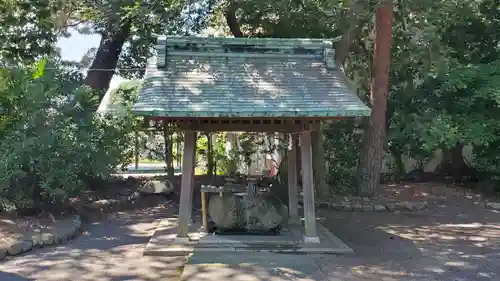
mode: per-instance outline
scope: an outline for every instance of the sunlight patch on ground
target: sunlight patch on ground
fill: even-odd
[[[441,274],[445,273],[446,271],[444,269],[436,267],[427,267],[426,270],[434,273]]]
[[[461,261],[447,261],[445,264],[445,266],[460,267],[467,268],[465,267],[469,268],[472,266],[467,262]]]
[[[76,250],[66,249],[62,247],[57,251],[47,254],[44,260],[41,261],[37,258],[28,256],[18,260],[23,262],[15,267],[9,268],[9,272],[20,274],[22,272],[31,272],[32,280],[74,280],[77,275],[81,281],[100,281],[127,280],[179,280],[185,261],[185,257],[145,257],[141,255],[141,249],[140,245],[126,245],[126,244],[104,250],[96,249]],[[67,256],[68,258],[63,260],[59,259],[58,256]]]
[[[395,277],[410,276],[410,275],[407,271],[388,270],[378,266],[370,266],[360,265],[351,268],[351,272],[355,274],[362,275],[368,275],[373,276],[373,274],[377,274],[387,276]]]
[[[414,241],[438,240],[445,241],[449,241],[458,240],[476,242],[487,242],[492,243],[500,241],[500,226],[496,224],[483,224],[475,222],[476,223],[460,224],[441,224],[415,227],[404,225],[393,225],[379,226],[377,229],[384,231],[390,234]],[[482,247],[486,246],[482,243],[474,243],[475,246]]]
[[[495,274],[489,273],[480,272],[479,274],[478,272],[478,275],[484,278],[493,278],[491,277],[495,276]]]
[[[446,224],[438,225],[439,228],[478,228],[486,226],[480,223],[469,223],[467,224]]]

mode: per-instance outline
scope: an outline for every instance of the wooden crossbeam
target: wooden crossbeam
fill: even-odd
[[[264,132],[300,133],[301,132],[315,130],[319,129],[320,120],[302,120],[298,119],[294,120],[276,119],[195,119],[187,120],[171,120],[169,121],[180,129],[184,130],[209,132],[226,131]]]

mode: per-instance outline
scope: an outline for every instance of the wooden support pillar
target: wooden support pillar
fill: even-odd
[[[298,133],[295,138],[292,139],[297,149],[295,150],[296,154],[296,165],[297,177],[297,181],[298,183],[301,179],[301,173],[302,171],[301,158],[300,143],[298,135]]]
[[[201,192],[202,218],[202,225],[205,232],[208,233],[208,229],[207,214],[207,193],[203,191]]]
[[[300,142],[302,174],[303,197],[305,228],[304,243],[320,243],[319,239],[317,235],[316,227],[315,204],[314,193],[314,189],[312,163],[312,158],[311,135],[310,131],[300,133]]]
[[[297,134],[291,134],[290,140],[291,146],[290,144],[291,149],[288,152],[287,158],[288,188],[288,196],[289,200],[288,205],[290,219],[290,223],[296,224],[300,224],[300,218],[298,212],[298,194],[297,171],[297,142],[294,140],[298,137]]]
[[[191,212],[192,205],[194,166],[193,160],[196,148],[196,132],[192,131],[185,131],[184,145],[182,169],[181,190],[179,210],[179,217],[178,230],[177,237],[183,239],[188,239],[189,227]]]

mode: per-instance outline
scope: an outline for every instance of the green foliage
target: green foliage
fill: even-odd
[[[253,155],[257,152],[257,148],[255,146],[256,140],[257,142],[257,137],[255,134],[249,133],[243,133],[239,135],[238,136],[238,141],[240,150],[240,154],[243,159],[244,163],[249,167],[252,163],[252,155]]]
[[[338,28],[338,20],[350,1],[339,0],[333,1],[310,1],[306,2],[296,1],[272,1],[252,0],[245,3],[240,12],[240,22],[243,31],[253,37],[313,38],[332,38],[340,35]]]
[[[438,17],[432,19],[439,25],[436,31],[440,37],[441,59],[441,67],[428,75],[423,77],[422,82],[417,89],[418,100],[412,104],[422,109],[419,111],[420,118],[427,121],[424,128],[419,135],[429,150],[437,148],[451,148],[457,145],[471,145],[474,149],[474,160],[472,166],[480,171],[491,173],[498,173],[500,169],[497,159],[498,152],[498,138],[499,128],[497,124],[498,117],[500,56],[500,37],[496,31],[500,26],[499,4],[489,0],[466,2],[450,7],[449,17],[455,19],[445,23]]]
[[[25,0],[21,1],[17,0],[2,0],[0,3],[0,33],[0,65],[17,65],[23,62],[36,60],[41,55],[55,54],[55,50],[53,46],[57,39],[58,32],[56,26],[56,13],[61,7],[61,1],[47,0],[41,0],[33,1]]]
[[[394,1],[393,41],[390,77],[390,90],[388,101],[386,150],[394,156],[395,173],[400,177],[405,173],[402,157],[409,156],[422,164],[433,158],[437,150],[472,145],[474,149],[474,168],[487,172],[500,171],[498,159],[499,151],[497,120],[498,63],[500,47],[500,17],[498,1],[490,0],[469,1],[423,0]],[[340,35],[349,22],[340,20],[353,1],[309,1],[305,3],[282,1],[271,1],[253,0],[237,5],[236,20],[244,36],[259,37],[334,37]],[[357,163],[357,150],[361,135],[352,133],[356,126],[348,122],[336,122],[325,130],[324,142],[329,168],[328,183],[336,190],[351,186],[352,174]],[[375,16],[373,12],[377,1],[370,1],[366,11],[362,15],[344,68],[361,98],[368,101],[370,89]],[[225,24],[223,14],[228,5],[221,5],[222,11],[216,11],[213,25]]]
[[[33,74],[33,78],[36,79],[40,78],[44,74],[45,68],[47,62],[47,58],[48,57],[44,56],[41,61],[37,63],[35,73]]]
[[[214,152],[214,160],[216,167],[216,174],[229,174],[234,173],[237,165],[233,159],[235,159],[234,150],[235,149],[231,150],[229,154],[226,153],[226,142],[227,138],[225,133],[215,133]]]
[[[87,1],[67,0],[58,17],[61,34],[68,36],[73,32],[78,32],[84,34],[99,34],[110,40],[123,36],[126,41],[119,43],[118,74],[123,77],[133,79],[142,77],[147,59],[153,54],[157,36],[162,34],[181,35],[191,35],[199,33],[204,26],[213,5],[213,0],[194,1],[164,0],[154,0],[132,1],[126,0],[104,1]],[[103,41],[98,48],[89,52],[87,57],[82,62],[82,67],[88,67],[97,51],[112,53]],[[111,60],[116,62],[116,57]],[[116,48],[115,44],[110,48]]]
[[[360,126],[351,121],[346,120],[329,124],[322,130],[325,136],[324,139],[325,159],[327,162],[328,171],[326,181],[331,188],[331,192],[337,194],[345,193],[354,190],[355,186],[355,173],[358,162],[361,145],[362,135],[360,132]]]
[[[456,143],[470,144],[474,147],[475,159],[475,167],[483,171],[499,174],[500,170],[498,159],[498,149],[500,142],[500,125],[498,121],[500,117],[499,109],[500,105],[500,60],[485,64],[465,65],[459,63],[455,65],[443,77],[439,77],[427,83],[434,93],[429,94],[437,119],[433,123],[439,125],[440,130],[429,130],[426,141],[441,143],[448,147],[452,146]]]
[[[388,104],[388,131],[387,148],[394,156],[407,155],[421,162],[425,162],[434,156],[436,150],[472,145],[474,150],[473,168],[486,172],[500,171],[497,160],[498,151],[496,142],[498,138],[498,127],[496,126],[498,101],[498,63],[500,47],[500,37],[496,30],[500,27],[499,6],[494,0],[476,1],[399,1],[395,10],[394,33],[391,68],[391,86]]]
[[[239,148],[234,142],[231,147],[231,148],[227,153],[226,151],[227,133],[215,133],[215,140],[213,150],[214,157],[214,161],[216,166],[216,173],[220,175],[227,175],[232,174],[236,172],[241,159],[240,160]]]
[[[0,76],[2,119],[0,151],[0,197],[14,204],[16,208],[43,208],[61,203],[83,191],[87,180],[92,178],[109,176],[116,167],[128,158],[123,152],[132,143],[127,133],[134,128],[130,118],[116,117],[103,117],[82,110],[92,97],[92,92],[80,84],[83,78],[80,73],[61,70],[45,70],[41,77],[34,79],[29,68],[25,69],[3,69]],[[58,66],[57,62],[51,62],[51,68]]]
[[[112,95],[113,113],[98,115],[86,110],[99,102],[99,94],[82,87],[82,74],[66,70],[67,63],[53,58],[57,51],[54,45],[60,36],[68,36],[71,27],[82,33],[98,33],[108,39],[124,38],[119,47],[118,73],[125,77],[141,77],[146,58],[152,55],[157,34],[171,34],[186,35],[199,33],[210,18],[212,27],[219,29],[227,26],[224,14],[231,3],[237,3],[235,18],[244,36],[259,37],[300,37],[331,38],[342,34],[349,22],[341,20],[354,0],[277,1],[254,0],[241,2],[225,1],[216,6],[213,0],[188,2],[175,0],[155,1],[20,1],[4,0],[0,8],[0,65],[17,68],[0,68],[0,204],[20,207],[59,202],[81,191],[89,178],[106,177],[116,166],[128,163],[132,157],[135,132],[141,121],[129,112],[138,94],[138,82],[124,84]],[[393,42],[388,103],[386,150],[394,156],[396,164],[403,154],[423,162],[432,157],[437,149],[469,145],[474,147],[473,167],[488,174],[500,175],[500,129],[499,120],[500,18],[498,0],[461,1],[410,0],[394,2]],[[330,124],[324,130],[324,144],[328,173],[328,181],[334,192],[341,193],[352,187],[362,134],[357,133],[360,127],[349,120]],[[367,100],[370,88],[374,13],[375,1],[370,1],[366,13],[362,13],[344,69],[361,98]],[[235,171],[239,162],[251,163],[250,156],[260,146],[266,147],[262,154],[283,148],[273,144],[274,134],[261,138],[254,134],[244,134],[228,156],[225,150],[226,134],[216,134],[213,151],[218,173]],[[163,143],[149,140],[162,138],[161,134],[139,133],[141,146],[157,151],[155,158],[163,159],[164,154]],[[198,141],[198,152],[207,151],[206,137]],[[101,61],[109,62],[106,67],[114,67],[111,52],[104,51],[111,57],[103,57]],[[93,50],[88,57],[79,67],[86,67],[91,63]],[[99,47],[107,51],[105,43]],[[403,172],[399,166],[398,176]]]

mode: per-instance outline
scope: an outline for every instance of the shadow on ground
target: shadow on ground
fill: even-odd
[[[354,249],[355,254],[351,256],[318,256],[314,258],[330,281],[388,280],[500,280],[500,251],[500,213],[485,209],[482,203],[460,196],[454,196],[430,204],[429,209],[419,213],[347,213],[319,212],[324,218],[324,224],[341,239]]]
[[[28,279],[23,277],[16,274],[5,272],[0,272],[0,280],[18,281],[34,281],[34,279]]]
[[[77,239],[68,244],[54,248],[41,249],[0,264],[1,272],[5,277],[0,278],[3,281],[29,280],[46,281],[81,280],[104,281],[133,280],[174,280],[180,277],[181,268],[186,261],[185,257],[172,258],[150,257],[142,257],[142,251],[144,247],[156,226],[158,220],[167,216],[171,216],[176,211],[163,208],[151,208],[146,210],[124,213],[118,213],[104,222],[90,225],[87,232]],[[29,279],[18,279],[23,277]]]
[[[308,281],[316,280],[321,281],[326,281],[325,277],[316,263],[308,255],[274,254],[253,252],[255,253],[243,252],[222,253],[215,256],[208,253],[199,252],[194,254],[189,259],[182,276],[185,281],[231,280],[244,281],[280,281],[285,280]]]
[[[325,280],[334,281],[385,281],[464,280],[500,280],[500,213],[485,209],[482,204],[473,199],[457,196],[447,198],[431,203],[428,210],[418,213],[356,213],[329,211],[320,211],[318,215],[332,232],[354,249],[354,255],[321,256],[309,255],[255,255],[233,253],[214,256],[193,255],[184,269],[185,280],[194,281],[204,280],[231,281]],[[159,219],[172,216],[177,212],[175,207],[149,209],[118,214],[107,221],[90,226],[87,233],[69,244],[53,248],[39,250],[0,264],[0,281],[30,280],[45,281],[85,280],[100,281],[136,280],[150,281],[157,280],[179,280],[186,258],[149,256],[143,257],[142,252]]]

